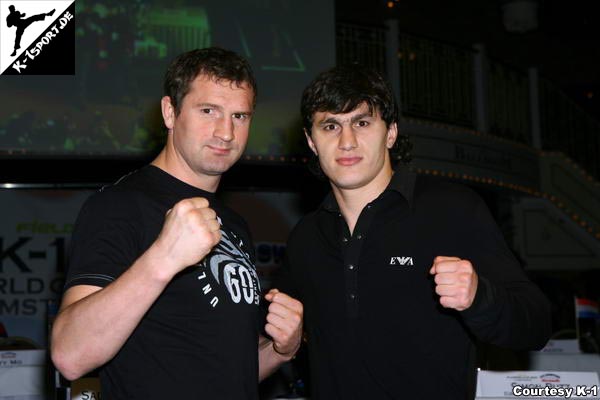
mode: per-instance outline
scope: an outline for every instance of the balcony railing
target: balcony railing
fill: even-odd
[[[404,115],[436,120],[464,126],[473,126],[473,73],[471,52],[443,44],[409,35],[401,35],[399,39],[398,55],[400,67],[401,97],[402,111]]]
[[[540,93],[540,116],[543,145],[543,149],[561,151],[567,154],[583,168],[597,178],[600,176],[600,123],[591,117],[548,80],[539,79]]]
[[[367,65],[391,76],[395,71],[388,71],[390,63],[385,56],[389,54],[397,54],[398,76],[401,112],[403,116],[429,120],[471,128],[545,150],[562,151],[597,179],[600,177],[600,123],[586,113],[563,93],[544,78],[539,78],[535,69],[524,71],[490,59],[480,51],[462,48],[445,43],[399,32],[397,40],[386,40],[387,27],[337,23],[337,64],[356,62]],[[397,43],[397,51],[387,51],[388,43]]]
[[[385,54],[386,48],[385,35],[386,33],[385,28],[373,26],[364,26],[345,24],[336,24],[336,60],[338,65],[348,64],[357,61],[364,65],[384,73],[386,72],[386,59]]]
[[[527,144],[532,146],[530,119],[531,111],[529,101],[529,80],[527,75],[520,71],[497,62],[489,62],[487,66],[487,92],[488,126],[490,134]]]

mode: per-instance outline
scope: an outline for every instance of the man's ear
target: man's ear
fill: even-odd
[[[318,156],[318,153],[315,145],[311,137],[308,133],[306,129],[304,129],[304,132],[308,145],[315,155]]]
[[[161,100],[161,109],[163,120],[165,125],[169,131],[173,129],[175,118],[175,111],[169,96],[164,96]]]
[[[387,132],[386,142],[386,146],[389,150],[392,148],[397,138],[398,134],[398,130],[397,123],[395,122],[391,124],[390,125]]]

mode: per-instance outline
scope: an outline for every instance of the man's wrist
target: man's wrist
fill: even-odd
[[[292,360],[299,349],[300,345],[299,341],[293,350],[288,352],[282,351],[278,349],[276,343],[272,340],[272,345],[273,351],[286,361]]]
[[[167,284],[171,281],[175,274],[176,268],[171,259],[164,254],[159,247],[153,245],[138,258],[137,262],[140,262],[144,264],[151,277],[162,284]]]

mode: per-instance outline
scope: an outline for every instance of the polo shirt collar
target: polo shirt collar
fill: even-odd
[[[414,192],[417,174],[405,166],[398,166],[395,171],[389,184],[385,191],[392,190],[397,192],[401,194],[407,201],[410,207],[412,208],[414,203]]]
[[[393,191],[397,192],[405,198],[412,209],[414,201],[414,191],[416,179],[416,174],[405,166],[398,166],[395,170],[389,183],[384,192],[389,191]],[[327,211],[339,213],[339,207],[332,191],[330,191],[326,196],[319,208]]]

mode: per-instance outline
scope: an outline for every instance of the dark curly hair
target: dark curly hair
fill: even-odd
[[[180,114],[182,100],[189,91],[190,84],[198,75],[205,75],[217,81],[225,80],[233,83],[238,87],[247,84],[253,91],[253,107],[256,103],[257,89],[256,82],[250,64],[245,59],[234,52],[217,47],[204,48],[192,50],[181,54],[172,61],[166,72],[163,85],[164,95],[170,97],[176,116]]]
[[[351,112],[365,102],[368,106],[370,114],[377,110],[388,128],[392,124],[398,122],[399,112],[390,84],[375,70],[356,64],[334,67],[319,74],[303,91],[301,103],[301,112],[303,127],[309,136],[311,132],[315,112],[328,112],[336,114]],[[410,160],[410,151],[412,146],[406,135],[399,134],[394,145],[390,150],[390,157],[394,165],[400,162],[407,164]],[[323,176],[316,155],[311,161],[309,166],[313,172],[319,176]]]

